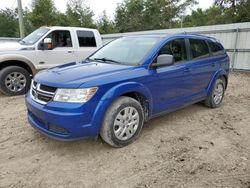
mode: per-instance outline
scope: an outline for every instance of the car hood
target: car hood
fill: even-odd
[[[11,51],[26,50],[31,48],[34,46],[22,45],[20,43],[16,42],[3,42],[1,43],[0,44],[0,53],[11,52]]]
[[[49,69],[48,69],[37,74],[34,79],[36,82],[44,84],[50,86],[61,88],[77,88],[81,86],[83,84],[89,81],[106,77],[107,76],[111,76],[114,74],[120,73],[124,71],[128,71],[134,68],[134,66],[123,65],[92,62],[83,62],[79,63],[73,62],[75,63],[70,63],[59,66]]]

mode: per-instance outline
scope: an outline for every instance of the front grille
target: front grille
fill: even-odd
[[[32,98],[37,102],[42,104],[46,104],[53,99],[55,93],[57,88],[40,84],[34,81],[32,81],[31,94]]]
[[[55,92],[57,88],[44,85],[41,84],[40,87],[41,90],[49,92],[55,93]]]

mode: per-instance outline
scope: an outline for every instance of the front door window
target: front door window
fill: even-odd
[[[53,48],[64,47],[72,47],[72,41],[71,36],[69,31],[57,30],[58,31],[54,31],[49,34],[46,38],[51,38],[52,40],[52,42]]]
[[[187,57],[185,41],[184,39],[177,39],[167,43],[160,51],[159,55],[164,54],[173,55],[175,62],[180,62],[187,61]]]

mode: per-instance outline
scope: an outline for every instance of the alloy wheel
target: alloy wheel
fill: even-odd
[[[26,85],[27,80],[26,79],[25,75],[19,72],[13,72],[9,74],[8,74],[5,79],[5,85],[10,91],[14,92],[18,92],[24,89]]]

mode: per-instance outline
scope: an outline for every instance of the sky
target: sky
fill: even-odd
[[[94,12],[95,14],[95,18],[99,18],[104,10],[106,10],[107,13],[110,18],[113,18],[117,4],[122,2],[124,0],[86,0],[87,3]],[[2,9],[6,7],[11,8],[17,7],[17,0],[0,0],[0,9]],[[191,8],[193,9],[200,8],[205,9],[211,6],[212,5],[214,0],[198,0],[199,4]],[[54,0],[55,5],[58,10],[65,13],[67,0]],[[23,7],[27,7],[30,8],[31,6],[31,1],[33,0],[22,0]],[[187,10],[187,13],[190,13],[191,11],[192,10]]]

